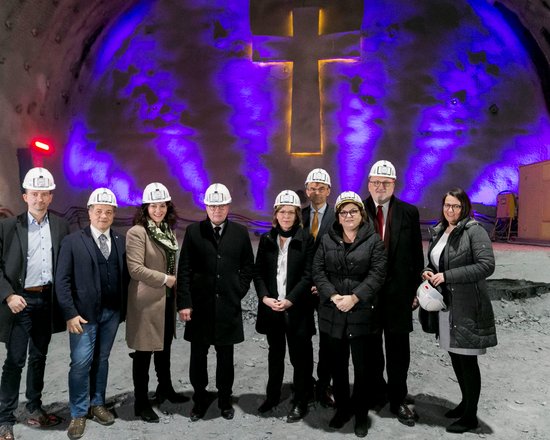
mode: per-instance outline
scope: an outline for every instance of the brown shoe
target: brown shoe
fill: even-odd
[[[67,433],[68,437],[72,440],[81,438],[84,434],[86,423],[86,417],[78,417],[72,419],[69,425]]]
[[[8,424],[9,425],[0,425],[0,440],[14,440],[13,430],[13,426]]]
[[[102,425],[109,425],[113,424],[115,420],[113,415],[105,406],[101,405],[99,406],[91,406],[89,412],[89,417],[92,418]]]

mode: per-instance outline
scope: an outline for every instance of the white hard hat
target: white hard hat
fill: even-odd
[[[338,196],[336,200],[335,206],[335,210],[339,210],[338,209],[342,204],[349,203],[353,203],[359,206],[364,209],[364,205],[362,201],[360,196],[356,193],[352,191],[345,191]]]
[[[320,183],[328,185],[330,188],[331,184],[331,180],[329,174],[324,169],[320,168],[316,168],[316,169],[311,170],[306,179],[305,183],[306,187],[308,183]]]
[[[214,183],[208,187],[205,193],[204,200],[204,205],[223,205],[231,203],[232,199],[229,191],[227,187],[220,183]]]
[[[370,170],[369,177],[385,177],[389,178],[396,179],[396,171],[394,165],[390,162],[386,160],[380,160],[375,163]]]
[[[171,200],[170,194],[167,189],[163,184],[156,182],[147,185],[143,191],[142,204],[157,203],[166,202]]]
[[[417,290],[417,295],[419,302],[420,306],[425,310],[430,311],[437,311],[444,310],[446,307],[443,297],[439,291],[431,285],[429,281],[425,279],[420,285]]]
[[[115,194],[111,190],[107,188],[98,188],[93,191],[90,196],[87,205],[88,208],[93,205],[99,204],[108,205],[112,206],[117,207],[117,202]]]
[[[294,206],[300,208],[301,204],[300,200],[298,196],[294,191],[290,190],[284,190],[278,194],[276,198],[273,206],[275,208],[282,205],[287,205]]]
[[[24,189],[37,190],[44,190],[46,191],[55,189],[56,186],[52,175],[46,168],[36,167],[29,170],[26,174],[23,181],[22,186]]]

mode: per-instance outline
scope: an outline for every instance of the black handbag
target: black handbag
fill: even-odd
[[[418,313],[419,321],[424,332],[437,335],[439,334],[439,311],[427,311],[420,307],[419,306]]]

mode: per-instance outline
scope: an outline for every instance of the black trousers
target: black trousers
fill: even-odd
[[[370,390],[370,384],[367,367],[371,361],[368,351],[368,347],[372,344],[373,335],[365,335],[348,339],[346,338],[340,339],[328,337],[331,371],[333,382],[333,393],[335,401],[335,405],[338,410],[353,411],[357,414],[365,414],[368,410]],[[354,371],[354,378],[353,391],[350,397],[349,362],[350,353],[351,354]]]
[[[383,334],[374,335],[370,342],[373,345],[368,349],[372,356],[373,361],[369,369],[373,391],[371,404],[382,402],[388,399],[392,408],[398,407],[404,400],[408,392],[407,381],[408,371],[410,364],[410,346],[409,333],[392,333],[384,331]],[[384,369],[386,370],[387,382],[384,378]]]
[[[0,425],[6,424],[11,425],[15,424],[16,420],[14,413],[18,405],[20,383],[23,369],[25,365],[28,351],[28,360],[26,386],[27,409],[31,412],[41,407],[42,403],[41,398],[44,385],[44,375],[48,346],[51,339],[51,311],[50,296],[51,292],[47,290],[41,293],[31,292],[23,292],[22,295],[27,303],[25,309],[15,315],[11,332],[6,347],[7,352],[3,367],[0,386]]]
[[[449,352],[451,359],[452,365],[456,375],[462,395],[462,400],[460,404],[464,408],[463,418],[474,419],[477,417],[477,409],[480,395],[481,381],[477,355],[462,355]]]
[[[167,298],[165,312],[165,324],[163,346],[163,350],[154,352],[146,351],[137,351],[131,354],[133,360],[132,367],[133,380],[134,384],[135,403],[136,407],[141,408],[148,405],[148,394],[149,372],[151,357],[153,357],[154,365],[158,383],[156,394],[169,394],[173,391],[173,387],[171,377],[171,347],[174,334],[174,319],[175,307],[173,301]]]
[[[307,405],[308,396],[312,392],[311,387],[311,377],[313,369],[313,352],[311,336],[293,334],[283,325],[266,334],[267,340],[269,345],[268,360],[268,382],[266,392],[268,400],[279,401],[283,382],[285,365],[286,345],[288,346],[290,361],[293,367],[294,403],[300,405]]]
[[[326,389],[330,385],[331,381],[330,351],[329,342],[329,338],[328,334],[319,331],[319,348],[318,355],[317,374],[318,382],[317,387],[320,389]]]
[[[234,384],[234,344],[229,345],[215,345],[216,355],[216,387],[218,391],[218,406],[223,409],[229,405],[231,401],[233,382]],[[206,388],[208,384],[208,371],[207,358],[210,345],[197,342],[191,342],[191,351],[189,372],[191,385],[194,389],[193,401],[200,402],[205,400],[207,395]]]

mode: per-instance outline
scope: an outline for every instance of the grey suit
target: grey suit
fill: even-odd
[[[41,398],[44,381],[44,374],[47,351],[52,332],[64,330],[64,320],[54,317],[55,306],[54,289],[47,286],[42,293],[33,293],[25,291],[24,286],[27,270],[28,236],[28,216],[27,211],[19,216],[1,220],[0,225],[0,341],[6,343],[7,354],[3,369],[0,390],[0,425],[5,424],[11,425],[15,423],[14,411],[17,407],[21,374],[26,361],[27,349],[29,353],[26,396],[28,401],[27,407],[30,412],[41,406]],[[63,237],[69,233],[69,225],[65,220],[49,213],[48,218],[51,237],[53,270],[55,270],[60,243]],[[7,297],[14,293],[24,297],[27,307],[17,314],[13,314],[6,303]]]

